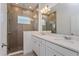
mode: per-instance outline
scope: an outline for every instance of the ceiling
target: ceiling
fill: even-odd
[[[47,4],[49,8],[55,7],[54,6],[58,3],[40,3],[40,7],[41,9],[45,7]]]
[[[36,9],[38,6],[38,4],[36,3],[17,3],[19,4],[16,3],[11,4],[13,5],[24,8],[32,10]]]
[[[54,6],[58,3],[13,3],[11,4],[19,7],[25,8],[29,10],[33,10],[31,11],[38,9],[38,5],[40,5],[40,9],[44,8],[47,4],[49,8],[55,7]]]

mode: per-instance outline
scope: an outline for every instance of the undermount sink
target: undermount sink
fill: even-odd
[[[51,38],[52,39],[56,39],[54,40],[64,42],[74,44],[77,42],[79,43],[79,39],[71,36],[66,36],[68,35],[64,36],[66,35],[60,35],[52,34],[48,32],[40,32],[39,34],[43,36],[44,36],[48,35],[46,36]]]
[[[42,35],[48,35],[45,33],[39,33]]]
[[[66,42],[74,44],[74,41],[70,40],[65,40]]]
[[[64,38],[60,38],[56,39],[55,40],[64,42],[74,44],[79,44],[79,39],[78,39],[71,37],[70,39],[68,38],[69,39]]]
[[[49,35],[51,33],[49,32],[40,32],[40,35]]]
[[[70,40],[62,39],[54,39],[61,42],[70,43],[74,44],[74,41]]]

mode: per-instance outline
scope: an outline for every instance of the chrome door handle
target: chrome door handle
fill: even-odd
[[[4,46],[8,46],[6,44],[2,43],[1,47],[3,48]]]

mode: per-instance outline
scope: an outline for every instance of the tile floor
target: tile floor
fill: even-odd
[[[30,52],[32,53],[29,53],[25,55],[22,54],[24,53],[17,54],[12,56],[37,56],[34,52]]]

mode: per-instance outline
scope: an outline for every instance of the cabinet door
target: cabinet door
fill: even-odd
[[[46,47],[46,56],[63,56],[55,50],[52,49],[48,47]]]
[[[40,45],[36,43],[34,43],[33,46],[33,51],[38,55],[40,55]]]
[[[52,51],[50,48],[46,47],[46,56],[54,56],[54,52],[53,54]]]
[[[51,56],[55,54],[53,53],[52,53],[50,48],[46,47],[46,56]]]
[[[40,53],[40,46],[41,45],[37,44],[33,47],[35,47],[35,52],[39,57]]]
[[[40,44],[40,56],[45,56],[45,48],[46,50],[45,45],[41,44]]]
[[[79,56],[79,53],[76,55]]]
[[[33,48],[32,48],[34,52],[38,55],[40,55],[40,43],[38,39],[37,41],[38,37],[37,39],[32,38],[33,40]]]
[[[36,42],[36,40],[32,38],[32,50],[35,51],[36,45],[37,40]]]
[[[51,48],[55,50],[65,56],[76,56],[77,54],[77,53],[69,49],[61,47],[61,46],[48,42],[46,42],[46,45]]]

